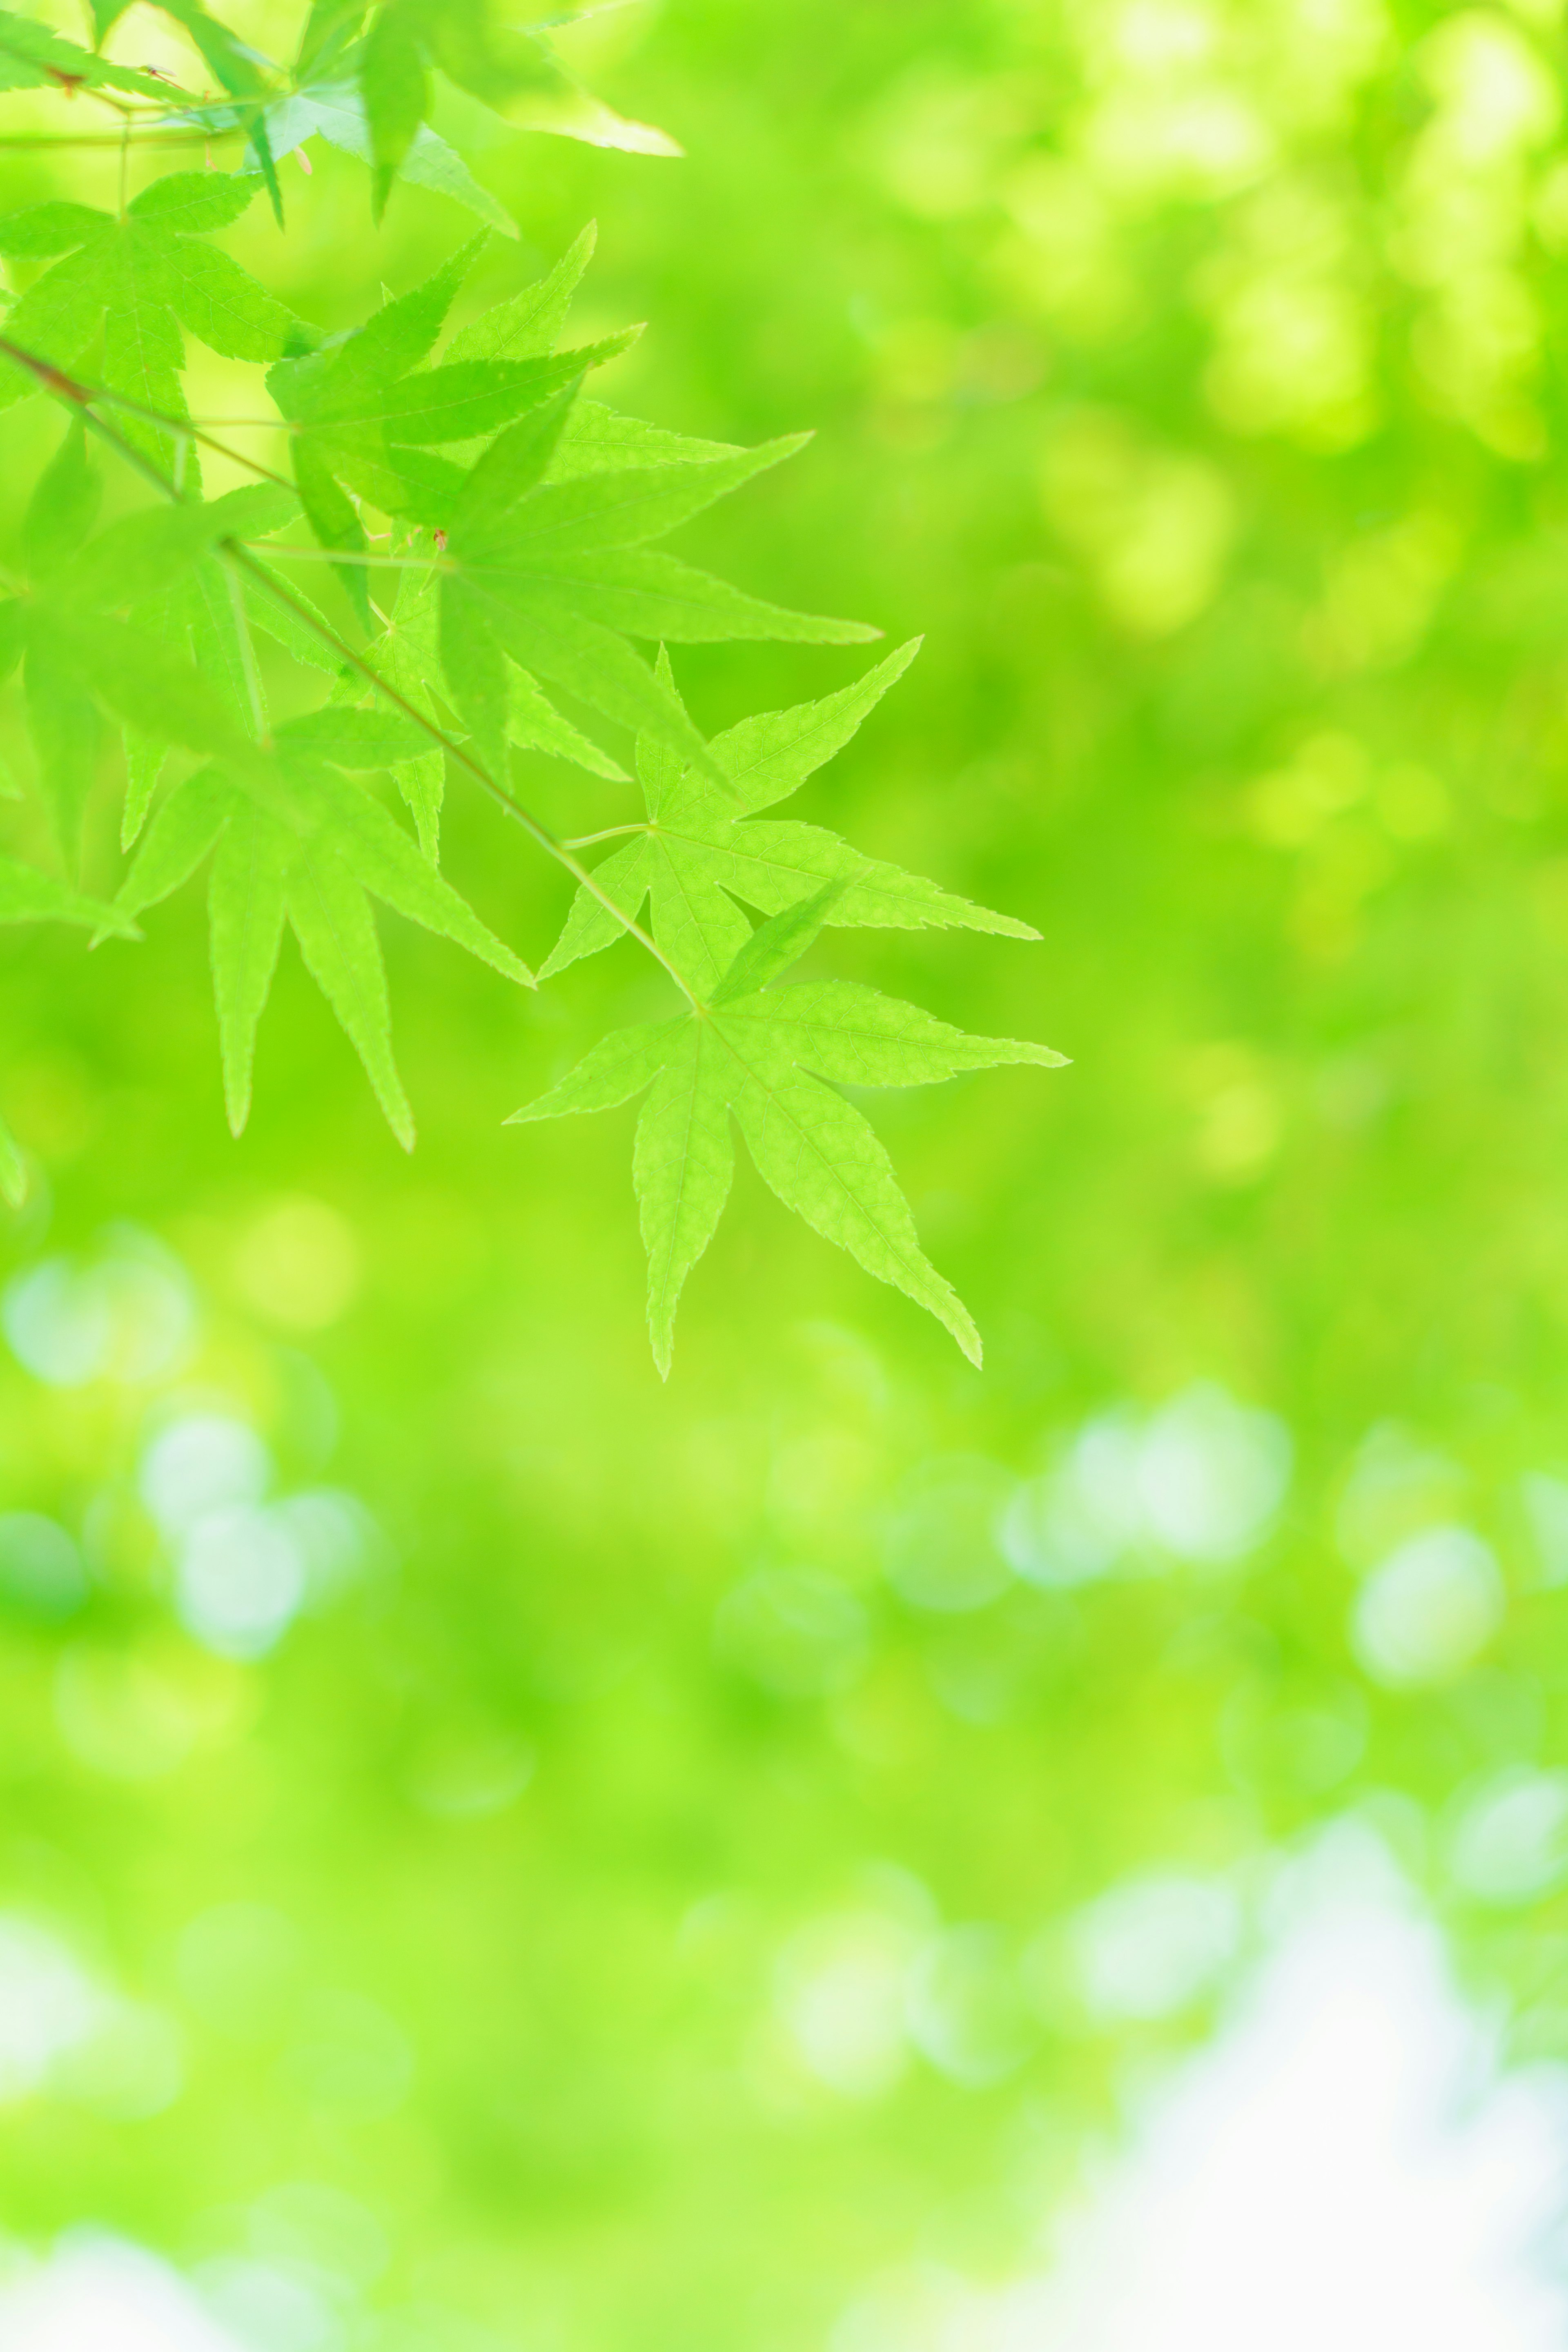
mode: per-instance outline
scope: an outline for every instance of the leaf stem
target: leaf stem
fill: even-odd
[[[294,598],[239,539],[231,537],[217,541],[216,550],[241,569],[348,667],[352,668],[476,781],[539,847],[568,871],[663,968],[698,1013],[707,1012],[686,979],[648,932],[619,908],[580,860],[498,782],[474,755],[387,681],[364,656],[347,645],[310,607]],[[154,463],[92,410],[93,390],[0,336],[0,354],[32,374],[43,389],[69,405],[90,430],[173,504],[185,503],[174,484]]]
[[[265,747],[270,740],[266,704],[239,567],[226,547],[222,551],[224,569],[237,626],[252,717],[258,739]]]
[[[562,845],[572,850],[577,850],[612,839],[649,831],[649,826],[646,822],[615,826],[583,836],[572,837],[564,840]]]

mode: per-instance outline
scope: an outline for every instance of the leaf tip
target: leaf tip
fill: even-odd
[[[984,1346],[978,1328],[962,1299],[945,1285],[946,1298],[936,1310],[954,1339],[965,1358],[975,1370],[983,1370]]]

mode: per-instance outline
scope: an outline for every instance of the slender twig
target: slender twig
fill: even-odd
[[[707,1012],[686,979],[648,932],[615,902],[592,872],[492,775],[465,745],[449,735],[378,672],[373,664],[342,639],[310,607],[296,599],[239,539],[229,537],[216,541],[216,550],[255,581],[346,667],[350,667],[471,777],[543,852],[566,869],[665,970],[697,1013]],[[92,433],[174,504],[185,503],[172,479],[111,425],[93,413],[93,391],[0,336],[0,354],[31,373],[42,388],[71,407]]]
[[[397,557],[354,551],[336,551],[281,544],[271,541],[247,541],[244,543],[279,559],[337,566],[341,564],[380,570],[453,572],[456,567],[438,559]]]
[[[534,843],[567,870],[664,969],[698,1013],[706,1011],[683,975],[646,930],[622,909],[586,867],[487,771],[465,746],[449,736],[305,606],[291,596],[238,542],[227,542],[236,557],[271,594],[341,658],[471,776],[514,822],[520,824]]]
[[[108,388],[77,383],[70,396],[94,403],[101,402],[163,430],[181,443],[197,443],[225,459],[292,492],[296,487],[283,476],[237,449],[233,449],[188,419],[175,417]],[[37,372],[37,363],[18,348],[0,338],[0,354]],[[237,424],[249,424],[250,420],[237,420]]]
[[[121,148],[123,133],[97,134],[12,134],[0,137],[0,150]],[[132,147],[205,144],[204,133],[151,129],[132,138]]]

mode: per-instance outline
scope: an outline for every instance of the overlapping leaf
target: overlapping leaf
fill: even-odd
[[[363,330],[339,345],[274,368],[268,383],[291,425],[296,483],[321,546],[363,560],[370,547],[356,501],[366,499],[384,512],[417,522],[443,523],[463,495],[463,468],[435,454],[440,447],[485,438],[626,344],[625,336],[558,358],[473,358],[426,367],[456,294],[486,240],[483,234],[416,291],[389,303]],[[342,582],[368,626],[372,611],[363,564],[351,562],[342,568]]]
[[[506,234],[516,236],[516,225],[430,118],[453,84],[470,114],[477,104],[521,128],[541,130],[644,154],[679,154],[677,143],[651,126],[625,118],[587,92],[563,67],[548,36],[583,11],[568,9],[519,28],[487,0],[320,0],[310,13],[298,57],[287,72],[239,47],[225,51],[202,11],[174,2],[166,10],[186,26],[227,95],[224,100],[183,108],[177,119],[217,132],[242,127],[252,145],[253,167],[266,173],[276,197],[276,163],[316,133],[371,166],[378,215],[398,177],[448,196]],[[100,30],[122,11],[110,0],[97,0]]]
[[[178,785],[160,806],[116,903],[125,919],[170,896],[210,854],[209,930],[228,1114],[237,1135],[248,1118],[257,1031],[270,990],[285,922],[293,929],[306,963],[366,1067],[376,1097],[399,1140],[412,1150],[415,1126],[394,1058],[384,967],[369,901],[372,898],[464,948],[517,982],[531,984],[531,973],[428,864],[381,803],[338,771],[382,769],[409,752],[412,730],[397,718],[330,709],[289,722],[277,731],[274,789],[264,794],[218,763],[205,767]]]
[[[719,776],[676,694],[627,640],[761,638],[842,644],[877,635],[862,625],[794,613],[746,594],[650,545],[802,445],[798,437],[748,450],[668,435],[578,397],[583,369],[620,346],[552,353],[571,293],[592,244],[584,237],[545,282],[464,329],[436,368],[424,366],[476,246],[344,347],[274,371],[275,389],[296,420],[296,473],[320,541],[360,560],[343,577],[363,614],[370,614],[366,530],[350,489],[405,524],[429,524],[441,534],[429,573],[406,574],[369,659],[400,695],[434,720],[438,695],[457,713],[492,780],[510,789],[511,744],[546,751],[616,781],[621,765],[563,714],[551,697],[560,692]],[[426,844],[434,848],[442,773],[435,761],[405,781]],[[447,425],[468,440],[467,467],[435,453],[429,446]],[[521,413],[499,434],[493,427],[502,404]]]
[[[220,249],[205,241],[205,233],[233,224],[255,198],[255,180],[212,173],[177,173],[158,181],[132,201],[123,220],[74,203],[47,203],[0,220],[0,256],[8,260],[52,259],[53,265],[12,308],[4,329],[8,340],[62,371],[79,375],[155,414],[184,421],[190,416],[181,379],[185,362],[184,331],[224,357],[266,362],[310,349],[321,338]],[[122,431],[134,445],[173,472],[174,437],[146,417],[122,412]],[[12,363],[0,362],[0,409],[37,391],[37,378]]]
[[[393,688],[399,699],[440,727],[443,718],[429,681],[444,681],[440,656],[440,575],[434,568],[404,572],[385,630],[367,652],[366,664]],[[626,782],[625,770],[557,709],[531,677],[515,665],[507,665],[500,712],[500,730],[488,744],[492,773],[504,786],[510,781],[509,744],[544,751],[612,782]],[[396,781],[416,823],[422,845],[433,862],[438,854],[439,821],[445,789],[446,760],[441,750],[426,750],[396,770]],[[335,693],[338,701],[362,707],[374,699],[359,672],[342,676]]]
[[[251,153],[268,188],[275,215],[281,226],[283,215],[282,200],[268,127],[268,108],[273,93],[266,59],[199,5],[199,0],[154,0],[163,13],[181,25],[217,83],[237,101],[237,117],[245,131]]]
[[[169,95],[168,85],[149,75],[114,64],[58,36],[45,26],[8,11],[0,11],[0,89],[54,89],[73,96],[79,89],[99,89],[165,100]],[[100,39],[108,28],[102,6],[95,9]]]
[[[679,459],[617,465],[552,480],[548,470],[573,409],[570,391],[514,425],[483,453],[449,514],[441,643],[448,691],[488,760],[497,760],[504,739],[508,659],[619,724],[641,732],[721,783],[722,780],[667,677],[652,670],[627,640],[708,642],[746,638],[837,644],[864,641],[879,634],[860,624],[800,614],[764,603],[653,547],[653,543],[804,445],[798,436],[698,463]]]
[[[567,9],[532,26],[511,26],[493,0],[384,0],[369,14],[368,30],[356,59],[372,144],[378,212],[407,163],[432,110],[437,73],[491,109],[504,113],[521,106],[524,121],[599,143],[628,146],[646,152],[679,152],[670,141],[645,125],[630,123],[585,96],[547,42],[548,30],[584,11]],[[366,10],[321,0],[311,19],[326,44],[341,38],[347,24],[366,18]]]
[[[171,742],[206,756],[209,764],[178,781],[157,813],[108,924],[118,929],[177,887],[210,850],[215,853],[210,903],[213,964],[230,1116],[237,1132],[248,1112],[256,1031],[270,985],[284,919],[293,926],[306,961],[359,1053],[395,1132],[411,1146],[413,1123],[393,1059],[384,972],[368,898],[371,895],[526,983],[531,976],[431,866],[380,803],[338,772],[387,768],[424,753],[428,739],[398,715],[331,707],[290,721],[258,741],[258,680],[245,656],[249,609],[241,584],[219,571],[225,545],[276,530],[297,513],[295,499],[280,486],[260,484],[210,502],[180,501],[127,517],[85,545],[97,499],[79,427],[73,429],[33,503],[26,533],[35,592],[0,606],[0,655],[26,659],[29,716],[62,834],[75,829],[96,759],[99,700],[106,701],[154,752]],[[113,617],[126,605],[162,615],[160,635]]]
[[[710,1004],[671,1022],[614,1033],[543,1097],[514,1116],[521,1122],[616,1107],[646,1091],[635,1144],[634,1176],[649,1270],[648,1319],[658,1370],[668,1374],[677,1304],[688,1276],[714,1233],[732,1181],[734,1121],[761,1175],[783,1202],[879,1279],[902,1290],[943,1322],[973,1362],[980,1361],[980,1339],[963,1303],[921,1252],[912,1217],[882,1146],[864,1117],[827,1083],[909,1087],[1012,1062],[1060,1066],[1064,1057],[1034,1043],[969,1036],[912,1006],[849,982],[773,984],[809,946],[833,908],[839,886],[832,885],[750,932],[718,982]]]
[[[32,590],[0,603],[0,677],[20,666],[41,785],[61,847],[74,856],[85,800],[96,772],[100,739],[100,702],[147,739],[245,760],[251,750],[212,676],[167,627],[135,627],[113,615],[182,593],[220,540],[277,530],[295,510],[287,491],[261,484],[213,502],[158,508],[123,519],[88,544],[100,488],[79,426],[74,426],[42,478],[29,506],[22,539]]]
[[[570,301],[594,248],[595,230],[588,227],[552,270],[518,295],[489,310],[455,337],[445,356],[448,365],[495,361],[519,362],[549,357],[560,340]],[[367,650],[366,662],[408,707],[437,725],[443,718],[435,696],[443,686],[439,647],[439,581],[433,567],[403,572],[383,630]],[[551,705],[534,680],[512,669],[509,707],[510,740],[523,747],[547,750],[612,781],[625,781],[625,771]],[[446,757],[437,748],[399,766],[396,780],[418,827],[420,843],[432,861],[437,857],[446,772]],[[362,676],[351,672],[339,677],[335,698],[349,704],[364,704],[367,691]],[[284,635],[298,658],[321,663],[319,641],[288,635]],[[257,617],[270,634],[279,632],[279,608],[258,607]],[[498,781],[507,782],[510,772],[503,760]]]
[[[374,164],[374,146],[363,90],[354,79],[331,79],[308,81],[268,108],[265,119],[271,152],[276,163],[300,149],[314,135],[366,164]],[[517,225],[504,205],[475,176],[461,154],[426,122],[422,122],[400,164],[400,176],[409,183],[446,195],[505,236],[518,237]]]
[[[671,757],[664,745],[645,736],[637,743],[637,767],[649,822],[599,866],[598,893],[580,888],[542,977],[613,943],[624,931],[606,898],[634,920],[650,898],[654,938],[700,994],[713,986],[750,932],[737,899],[770,916],[812,896],[830,881],[839,886],[826,919],[837,925],[898,928],[961,927],[1029,940],[1039,936],[1028,926],[944,891],[928,880],[862,854],[836,834],[807,824],[760,819],[752,814],[784,800],[846,744],[918,652],[918,640],[903,646],[854,685],[822,700],[748,719],[712,740],[708,752],[723,782]]]
[[[321,343],[196,239],[244,208],[244,183],[181,174],[148,189],[121,223],[75,205],[45,205],[0,226],[0,251],[55,263],[16,308],[18,341],[58,367],[82,363],[153,415],[124,417],[122,439],[172,465],[184,324],[219,350],[275,360],[269,380],[292,429],[300,497],[271,482],[209,501],[169,471],[166,505],[120,520],[93,540],[98,489],[79,423],[42,480],[23,531],[28,591],[0,604],[0,672],[20,664],[41,781],[68,849],[97,764],[101,707],[128,729],[125,840],[141,845],[112,911],[57,897],[102,929],[125,929],[208,861],[211,953],[229,1117],[237,1133],[248,1115],[258,1031],[287,927],[362,1059],[394,1132],[411,1146],[414,1126],[393,1055],[389,1001],[372,901],[381,901],[526,984],[531,976],[436,869],[446,755],[466,738],[491,783],[510,792],[513,747],[542,748],[615,783],[624,772],[551,698],[558,693],[633,732],[647,819],[578,896],[549,970],[617,939],[651,898],[654,942],[693,998],[684,1018],[608,1038],[522,1118],[607,1106],[646,1093],[635,1152],[656,1359],[668,1371],[678,1297],[720,1216],[732,1179],[734,1125],[769,1186],[816,1229],[937,1315],[976,1361],[980,1346],[967,1312],[925,1256],[881,1144],[836,1084],[912,1085],[1007,1061],[1058,1062],[1043,1046],[966,1036],[927,1014],[847,983],[774,984],[825,923],[957,924],[1031,938],[1028,929],[859,853],[824,829],[764,816],[846,743],[914,655],[907,646],[837,695],[752,718],[707,743],[677,693],[665,643],[747,638],[849,644],[878,632],[767,604],[663,551],[658,542],[801,446],[792,438],[749,450],[669,435],[581,398],[584,372],[621,342],[554,354],[590,236],[545,280],[467,326],[438,361],[433,354],[478,243],[350,337]],[[303,512],[376,634],[357,655],[305,597],[253,548]],[[273,727],[256,629],[331,679],[324,708]],[[416,822],[418,845],[351,772],[391,770]],[[142,830],[171,746],[195,756]],[[363,11],[326,9],[312,22],[358,39]],[[396,592],[371,603],[379,545],[391,550]],[[0,1186],[16,1181],[16,1150],[0,1132]],[[373,543],[361,506],[389,518]]]

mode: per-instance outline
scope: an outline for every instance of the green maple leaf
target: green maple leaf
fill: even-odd
[[[0,89],[52,89],[68,93],[85,88],[168,100],[169,84],[149,75],[116,65],[65,39],[39,23],[0,10]],[[100,41],[121,9],[109,11],[95,0],[96,31]]]
[[[325,0],[311,11],[292,71],[226,82],[242,97],[182,110],[178,121],[217,132],[243,127],[252,142],[251,169],[267,171],[316,135],[372,167],[378,215],[398,177],[449,197],[507,236],[518,236],[516,222],[428,118],[455,75],[467,75],[468,111],[475,100],[514,114],[522,99],[522,125],[647,153],[679,153],[676,144],[648,126],[629,121],[585,92],[562,67],[544,37],[573,13],[521,30],[487,27],[483,10],[458,5],[369,7]]]
[[[210,502],[187,500],[130,516],[88,541],[98,499],[79,426],[73,428],[32,504],[25,534],[35,593],[0,606],[0,656],[26,660],[29,713],[63,833],[74,829],[95,760],[100,698],[130,723],[147,766],[133,781],[128,831],[140,822],[168,742],[207,754],[214,763],[178,783],[159,811],[117,904],[114,928],[176,886],[208,850],[216,850],[210,906],[214,966],[230,1117],[237,1130],[247,1116],[256,1029],[269,987],[284,919],[363,1059],[395,1132],[411,1145],[413,1124],[392,1056],[385,981],[367,893],[464,945],[520,982],[531,977],[419,855],[382,807],[334,771],[392,766],[425,754],[428,739],[405,719],[334,708],[285,724],[268,743],[255,740],[257,677],[242,646],[253,602],[267,604],[265,577],[248,598],[220,570],[223,543],[273,532],[298,514],[298,500],[281,485],[258,485]],[[111,618],[127,605],[144,617],[141,628]]]
[[[542,419],[548,453],[542,478],[551,482],[636,467],[710,462],[740,454],[729,445],[683,438],[580,399]],[[591,224],[547,276],[482,315],[456,336],[445,354],[448,365],[541,360],[555,352],[571,300],[595,247],[595,232]],[[510,789],[509,744],[561,757],[608,781],[625,782],[625,769],[557,710],[533,675],[510,660],[495,667],[484,745],[495,781]],[[433,562],[429,572],[405,572],[384,631],[369,646],[366,660],[402,698],[437,725],[445,719],[436,698],[448,688],[440,656],[440,581]],[[436,856],[447,762],[437,751],[400,769],[397,777],[428,855]],[[426,519],[449,525],[460,507],[468,477],[454,464],[438,485],[428,470],[423,487]],[[363,700],[363,685],[345,677],[337,689],[342,699]],[[310,660],[308,644],[290,647]]]
[[[308,517],[321,547],[363,558],[370,548],[355,499],[364,498],[391,516],[440,524],[447,519],[463,488],[463,469],[434,454],[440,446],[486,437],[525,411],[536,407],[584,370],[626,347],[625,335],[558,358],[475,358],[426,368],[453,299],[488,237],[484,232],[416,291],[389,303],[345,343],[273,368],[268,380],[275,400],[292,425],[295,476]],[[363,565],[344,565],[340,576],[367,626],[372,619],[368,584]]]
[[[445,732],[448,723],[429,682],[440,682],[440,575],[433,565],[428,571],[405,570],[384,631],[367,650],[365,663],[406,703],[429,720],[433,730]],[[532,677],[513,664],[507,668],[501,736],[489,745],[492,775],[510,790],[510,770],[506,745],[539,751],[570,761],[610,782],[626,782],[625,770],[555,709]],[[423,848],[433,863],[437,855],[446,773],[445,751],[426,746],[422,755],[397,768],[395,780],[414,816]],[[366,681],[354,671],[341,676],[334,698],[352,706],[367,700]]]
[[[563,715],[523,658],[523,639],[514,621],[479,609],[487,583],[441,577],[461,564],[469,545],[468,516],[509,513],[529,488],[667,470],[703,505],[723,487],[692,471],[728,463],[743,473],[769,461],[769,456],[671,434],[573,395],[583,362],[606,353],[614,344],[566,354],[530,380],[536,388],[575,370],[566,385],[528,411],[507,436],[479,436],[469,446],[468,467],[425,451],[400,450],[403,479],[388,481],[385,449],[374,463],[361,452],[345,475],[389,508],[458,535],[447,563],[404,572],[383,630],[367,649],[368,665],[435,726],[450,726],[438,698],[452,702],[493,781],[510,790],[510,746],[545,751],[609,781],[626,781],[621,764]],[[474,320],[451,341],[437,376],[501,362],[522,368],[551,360],[595,236],[590,226],[547,277]],[[615,637],[589,629],[562,682],[588,686],[584,698],[622,717],[665,715],[689,746],[698,741],[661,682]],[[819,623],[744,598],[711,581],[705,585],[752,635],[875,635],[849,624]],[[430,856],[437,852],[446,761],[438,751],[399,770],[398,779]],[[407,301],[417,306],[398,356],[427,353],[473,247]],[[363,684],[347,677],[338,686],[340,699],[363,700]],[[363,527],[346,507],[340,514],[347,541]],[[366,574],[356,570],[350,589],[366,598]],[[402,544],[405,561],[416,556],[418,531]]]
[[[414,1120],[393,1058],[388,991],[370,898],[463,947],[515,982],[531,986],[531,974],[437,873],[380,803],[338,771],[381,769],[424,747],[417,730],[396,717],[331,708],[284,724],[269,750],[270,789],[258,793],[254,775],[209,765],[180,783],[160,806],[115,904],[123,919],[168,897],[212,854],[209,901],[211,954],[229,1119],[237,1136],[248,1119],[257,1029],[270,990],[285,921],[296,935],[304,961],[362,1059],[387,1121],[406,1150],[414,1146]]]
[[[181,25],[216,80],[237,102],[234,119],[245,128],[254,163],[265,181],[279,226],[283,222],[282,198],[268,128],[268,103],[273,93],[270,63],[199,5],[196,0],[155,0],[163,13]]]
[[[271,153],[276,163],[300,149],[311,136],[320,135],[331,145],[367,164],[374,164],[374,142],[362,89],[356,80],[343,78],[341,63],[336,75],[306,80],[268,108],[263,118]],[[460,153],[426,122],[421,122],[400,165],[402,179],[450,198],[502,234],[516,239],[521,232],[508,209],[477,179]]]
[[[268,363],[311,347],[320,338],[220,249],[205,241],[205,233],[233,224],[255,198],[256,181],[211,173],[179,173],[161,179],[132,201],[123,219],[76,204],[48,203],[0,220],[0,257],[54,262],[10,310],[5,328],[10,341],[64,373],[79,374],[158,414],[183,421],[189,417],[181,378],[185,363],[184,331],[224,357]],[[153,423],[127,414],[120,425],[125,439],[173,473],[174,438]],[[0,409],[39,389],[30,373],[0,362]]]
[[[370,16],[364,40],[353,51],[370,140],[378,217],[398,176],[416,159],[441,77],[502,115],[518,110],[524,122],[604,145],[619,145],[651,153],[679,153],[675,143],[648,126],[629,122],[590,98],[563,66],[546,39],[550,30],[589,10],[567,9],[531,26],[509,26],[490,0],[385,0],[372,12],[327,0],[314,10],[305,46],[318,54],[342,54],[342,43]]]
[[[917,1008],[847,982],[773,985],[815,940],[840,888],[832,885],[749,933],[707,1003],[682,1018],[611,1034],[542,1098],[514,1115],[514,1123],[613,1108],[647,1090],[636,1139],[634,1174],[649,1268],[648,1318],[654,1353],[662,1376],[670,1369],[676,1308],[688,1275],[713,1236],[733,1175],[732,1118],[761,1175],[783,1202],[879,1279],[902,1290],[943,1322],[972,1362],[980,1363],[981,1342],[965,1307],[921,1250],[912,1218],[881,1144],[862,1115],[827,1083],[907,1087],[1012,1062],[1059,1067],[1065,1057],[1034,1043],[969,1036]]]
[[[533,394],[566,384],[528,409],[506,448],[490,457],[497,436],[475,436],[467,467],[427,451],[389,446],[375,426],[345,454],[333,425],[319,428],[329,462],[341,461],[343,478],[404,519],[459,530],[467,508],[492,494],[501,476],[509,497],[519,489],[519,452],[547,484],[595,475],[748,458],[730,445],[686,439],[568,395],[586,362],[610,355],[617,341],[553,358],[570,302],[595,245],[590,226],[548,276],[481,316],[453,339],[440,368],[416,380],[426,386],[442,377],[470,386],[479,367],[510,366],[519,372],[508,381]],[[462,683],[458,709],[494,781],[510,789],[510,745],[544,751],[609,781],[626,781],[622,765],[561,713],[533,674],[516,660],[516,645],[500,647],[489,620],[475,622],[473,659],[456,655],[449,675],[441,657],[442,580],[434,551],[429,571],[405,570],[383,629],[367,648],[366,662],[403,699],[440,729],[450,724],[437,699]],[[412,313],[388,322],[398,364],[408,361],[410,375],[433,347],[458,280],[479,248],[476,244],[407,300]],[[397,779],[431,858],[437,854],[446,762],[435,750],[399,769]],[[337,511],[346,544],[357,553],[369,547],[357,517],[346,506]],[[337,687],[340,700],[363,701],[364,682],[348,676]],[[358,568],[346,583],[358,600],[368,600],[367,574]],[[285,641],[302,659],[319,658],[283,625]],[[260,625],[277,634],[277,618],[258,609]],[[311,362],[293,378],[313,378],[325,365]],[[414,558],[418,533],[401,543],[405,559]],[[646,692],[646,667],[637,664],[634,682]]]
[[[758,819],[752,813],[784,799],[847,742],[919,651],[919,640],[905,645],[854,685],[821,700],[747,719],[713,740],[707,751],[723,783],[670,756],[664,745],[645,735],[638,740],[637,763],[649,822],[599,866],[595,881],[631,921],[651,897],[654,938],[700,995],[713,986],[749,935],[751,927],[737,899],[770,916],[814,895],[830,881],[839,886],[826,919],[837,925],[901,928],[961,927],[1035,940],[1039,935],[1030,926],[977,906],[883,861],[866,856],[831,831],[806,824]],[[577,893],[556,946],[540,971],[543,979],[612,944],[625,929],[602,897],[584,887]],[[666,661],[660,671],[674,692]]]
[[[291,517],[295,501],[281,488],[261,484],[212,502],[160,508],[126,517],[89,541],[100,497],[100,479],[87,455],[82,427],[74,425],[38,484],[24,523],[23,548],[31,593],[0,603],[0,677],[21,664],[28,721],[46,800],[61,848],[73,856],[101,744],[100,702],[136,730],[141,740],[245,756],[241,731],[210,667],[165,627],[134,627],[114,614],[179,594],[223,538],[274,531]]]
[[[710,459],[612,467],[550,479],[548,470],[571,415],[574,385],[546,405],[521,419],[481,455],[449,515],[442,603],[442,653],[447,689],[494,773],[504,744],[508,661],[545,678],[617,723],[637,730],[721,781],[671,685],[636,654],[627,639],[710,642],[745,638],[817,643],[860,643],[879,634],[861,624],[800,614],[764,603],[651,546],[749,479],[796,452],[809,436],[798,436]]]

